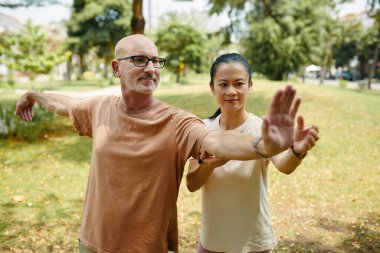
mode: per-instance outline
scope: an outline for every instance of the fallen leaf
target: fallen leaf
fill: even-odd
[[[12,197],[13,201],[18,202],[22,202],[25,198],[25,196],[21,195],[15,195],[14,197],[13,195],[13,199]]]

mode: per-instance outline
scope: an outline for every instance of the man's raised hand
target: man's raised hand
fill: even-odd
[[[288,85],[282,90],[277,91],[274,96],[269,107],[267,115],[263,118],[262,135],[263,142],[264,146],[261,152],[271,156],[275,155],[285,150],[291,146],[293,142],[295,117],[301,102],[300,98],[295,99],[296,90],[290,85]]]

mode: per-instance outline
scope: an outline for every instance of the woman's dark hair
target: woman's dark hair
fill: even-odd
[[[234,62],[242,64],[246,70],[249,77],[249,85],[251,82],[251,74],[252,72],[251,67],[247,60],[241,55],[236,53],[229,53],[227,54],[223,54],[218,57],[213,63],[210,69],[210,81],[209,85],[212,86],[214,85],[213,79],[214,81],[215,74],[219,66],[224,63],[230,63]],[[221,114],[221,110],[219,107],[216,111],[209,119],[214,119],[219,115]]]

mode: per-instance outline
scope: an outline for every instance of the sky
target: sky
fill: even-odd
[[[19,8],[14,10],[0,7],[0,12],[16,18],[23,23],[30,18],[36,24],[47,25],[52,22],[58,22],[69,19],[70,15],[70,6],[73,0],[61,0],[65,5],[51,5],[44,7],[39,7]],[[207,10],[207,0],[180,1],[168,0],[143,0],[144,14],[146,20],[147,26],[151,25],[154,26],[154,23],[157,23],[159,17],[170,11],[183,12],[201,12]],[[352,3],[344,4],[340,11],[340,15],[355,12],[359,12],[364,10],[366,5],[366,0],[354,0]],[[224,18],[220,18],[219,21],[226,19]],[[151,7],[149,13],[149,3]],[[151,17],[151,22],[149,22],[149,17]],[[214,19],[214,22],[219,22]]]

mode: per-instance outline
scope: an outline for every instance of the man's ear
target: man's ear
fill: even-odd
[[[112,66],[113,72],[115,76],[116,77],[120,77],[121,75],[119,69],[119,65],[117,60],[115,59],[113,60],[112,61]]]

